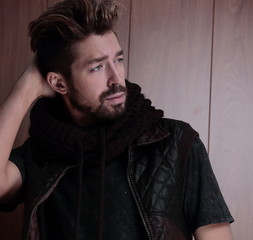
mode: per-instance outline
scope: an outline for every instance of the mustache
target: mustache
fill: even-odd
[[[100,101],[104,101],[102,100],[108,96],[118,93],[124,92],[126,93],[127,91],[127,87],[125,87],[121,85],[112,85],[107,91],[103,92],[100,96]]]

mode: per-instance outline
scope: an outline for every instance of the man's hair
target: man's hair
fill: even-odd
[[[51,7],[40,16],[29,24],[29,34],[31,38],[30,44],[32,51],[36,53],[37,57],[37,63],[40,71],[44,78],[51,71],[61,73],[67,79],[71,78],[71,71],[70,67],[75,59],[75,53],[73,47],[75,43],[90,36],[88,35],[95,34],[102,35],[107,32],[113,30],[114,25],[118,19],[117,11],[118,7],[117,3],[113,0],[66,0]]]

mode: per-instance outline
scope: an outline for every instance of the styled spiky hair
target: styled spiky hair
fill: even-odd
[[[37,57],[38,66],[43,76],[46,77],[46,74],[51,71],[58,72],[64,75],[67,79],[71,77],[70,67],[75,58],[73,48],[73,44],[87,37],[92,34],[96,34],[100,35],[113,30],[114,26],[118,19],[118,4],[112,0],[66,0],[56,4],[43,13],[36,19],[29,24],[29,34],[31,38],[30,44],[32,51],[36,53]]]

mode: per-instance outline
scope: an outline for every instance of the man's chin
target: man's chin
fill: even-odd
[[[125,108],[125,104],[117,104],[119,105],[110,106],[110,108],[104,108],[98,109],[98,110],[95,114],[97,119],[101,121],[112,121],[121,118],[123,115],[124,117],[126,106]]]

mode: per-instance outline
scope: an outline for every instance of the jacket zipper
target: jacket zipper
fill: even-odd
[[[129,186],[133,196],[136,203],[137,207],[139,213],[143,224],[147,234],[149,240],[153,240],[152,239],[149,227],[148,226],[147,220],[145,218],[145,214],[141,206],[140,205],[139,200],[138,200],[136,195],[135,192],[137,192],[137,191],[133,185],[131,180],[130,177],[130,173],[131,161],[130,159],[131,149],[129,149],[129,157],[127,169],[127,178]]]
[[[29,220],[28,224],[29,224],[27,231],[26,238],[24,239],[29,240],[30,227],[31,223],[30,225],[31,218],[35,212],[36,212],[39,205],[44,201],[44,197],[48,195],[52,190],[53,186],[55,186],[59,181],[66,173],[69,169],[76,167],[74,166],[70,166],[66,168],[60,175],[56,180],[52,186],[47,190],[45,194],[42,194],[41,198],[38,201],[33,208],[33,209],[30,214],[29,216]]]

